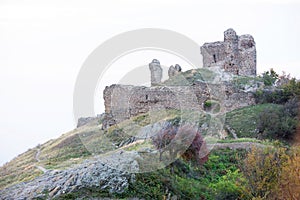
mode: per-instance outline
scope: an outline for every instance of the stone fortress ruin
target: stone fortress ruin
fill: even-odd
[[[203,66],[206,67],[216,67],[214,66],[220,67],[226,71],[236,75],[249,76],[256,76],[256,48],[254,38],[250,35],[244,35],[238,36],[233,29],[229,29],[224,32],[224,41],[220,42],[221,41],[210,43],[205,43],[201,48],[201,53],[203,57]]]
[[[203,110],[205,102],[210,99],[216,99],[222,106],[223,111],[225,112],[246,106],[255,104],[254,94],[250,91],[246,91],[237,87],[229,80],[222,80],[218,83],[212,82],[209,83],[202,80],[196,80],[189,85],[169,85],[161,82],[163,70],[158,60],[154,59],[149,65],[151,81],[151,87],[126,85],[115,84],[106,87],[103,93],[105,107],[105,111],[103,119],[103,128],[107,128],[122,121],[130,118],[153,110],[174,109],[190,109]],[[229,29],[224,32],[224,41],[220,42],[206,43],[200,47],[201,53],[203,57],[203,67],[206,69],[212,69],[216,68],[223,73],[233,76],[256,76],[256,49],[254,40],[251,35],[247,35],[237,36],[233,29]],[[174,80],[182,78],[182,70],[180,65],[176,64],[175,67],[171,65],[168,71],[169,80],[174,79]]]

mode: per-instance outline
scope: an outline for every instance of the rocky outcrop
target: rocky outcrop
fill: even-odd
[[[71,193],[74,191],[84,188],[96,188],[105,190],[111,193],[122,193],[128,186],[131,181],[134,181],[134,174],[130,174],[124,167],[135,167],[138,171],[138,166],[134,156],[130,155],[122,155],[123,160],[120,158],[112,157],[106,158],[106,160],[98,158],[95,160],[89,160],[80,165],[70,169],[59,171],[56,170],[48,171],[41,176],[31,181],[18,184],[0,191],[0,200],[20,200],[41,198],[46,199],[51,199],[59,196],[63,194]],[[114,166],[113,163],[118,164],[118,166]],[[117,158],[119,162],[115,162]]]

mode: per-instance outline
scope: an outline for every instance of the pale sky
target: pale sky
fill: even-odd
[[[222,41],[224,31],[229,28],[234,28],[238,35],[247,34],[253,35],[257,46],[257,71],[262,72],[272,67],[278,72],[285,71],[300,79],[300,38],[300,3],[292,0],[251,0],[247,1],[235,0],[204,1],[194,0],[131,0],[87,1],[69,0],[63,1],[53,0],[49,1],[41,0],[18,1],[14,0],[0,0],[0,102],[0,165],[28,149],[73,129],[75,125],[73,118],[73,93],[76,77],[83,63],[90,53],[103,42],[112,37],[123,32],[143,28],[160,28],[172,30],[187,36],[201,45],[205,42]],[[155,57],[159,59],[163,65],[169,66],[178,63],[186,70],[190,67],[183,61],[173,56],[157,52],[144,52],[142,57],[139,53],[124,58],[115,64],[115,68],[146,65]],[[95,104],[95,113],[103,113],[103,102],[100,98],[102,91],[95,91],[95,98],[100,100]],[[106,85],[114,82],[109,75],[103,77],[98,88],[102,88]]]

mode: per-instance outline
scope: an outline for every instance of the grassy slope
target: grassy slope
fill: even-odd
[[[98,123],[93,123],[87,126],[82,127],[63,135],[57,139],[48,141],[44,144],[27,151],[0,168],[0,189],[16,183],[30,180],[42,174],[42,172],[36,168],[36,165],[42,166],[48,169],[62,169],[71,166],[91,157],[91,152],[95,153],[95,154],[116,149],[114,145],[129,137],[126,135],[119,135],[122,133],[115,130],[126,129],[126,127],[133,127],[132,123],[142,126],[150,124],[149,114],[137,116],[130,120],[125,121],[117,126],[112,127],[106,132],[101,131]],[[259,105],[247,107],[233,111],[227,114],[226,119],[226,123],[230,125],[230,127],[236,131],[238,137],[244,137],[255,138],[255,123],[257,120],[258,113],[267,108],[279,108],[279,105],[269,104],[262,104],[264,105]],[[168,113],[164,113],[158,120],[162,119],[176,123],[178,116],[182,114],[177,111],[169,111]],[[139,144],[135,144],[134,146],[129,148],[129,150],[135,150],[139,148]],[[35,159],[38,149],[41,151],[39,158],[40,162]],[[235,142],[237,141],[226,140],[223,142]],[[86,145],[85,147],[82,142],[83,140]],[[108,146],[109,142],[113,144],[109,145]]]
[[[111,128],[106,132],[101,131],[99,124],[100,123],[95,121],[88,125],[74,130],[61,136],[55,140],[51,140],[20,155],[0,168],[0,189],[4,188],[17,183],[30,180],[44,173],[35,167],[38,166],[42,166],[48,169],[61,169],[69,167],[91,157],[91,152],[96,154],[104,151],[110,151],[116,149],[115,144],[119,143],[121,139],[125,139],[128,137],[122,135],[116,130],[128,127],[132,128],[132,122],[140,126],[144,126],[153,122],[153,118],[150,119],[148,114],[140,115]],[[233,111],[227,114],[226,123],[235,130],[239,137],[255,137],[254,131],[257,118],[257,114],[264,109],[270,107],[275,108],[279,105],[266,104],[249,107]],[[194,69],[183,73],[183,77],[191,83],[200,80],[214,80],[215,74],[205,69]],[[187,114],[176,111],[171,111],[158,116],[157,121],[162,119],[176,123],[178,120],[178,115],[182,116]],[[40,148],[39,163],[35,157]],[[136,145],[130,148],[134,151],[140,147]],[[82,142],[83,140],[86,145],[85,147]],[[188,116],[183,117],[187,120]],[[245,82],[244,78],[241,82]]]
[[[255,138],[257,137],[256,128],[256,124],[259,119],[258,117],[259,113],[265,110],[266,109],[278,109],[283,106],[282,105],[274,104],[261,104],[257,105],[251,106],[235,110],[226,114],[226,124],[230,126],[233,130],[234,129],[238,137],[241,138],[246,137]]]
[[[58,139],[49,141],[44,144],[29,150],[11,161],[0,168],[0,189],[16,183],[30,180],[42,174],[42,172],[36,168],[36,165],[42,166],[48,169],[62,169],[81,162],[82,160],[87,159],[91,156],[91,152],[95,153],[100,152],[96,149],[92,149],[93,147],[101,149],[101,151],[108,151],[113,150],[117,147],[108,145],[107,139],[111,142],[116,143],[120,142],[120,138],[126,140],[127,136],[123,136],[115,130],[127,128],[125,126],[132,127],[129,123],[134,123],[143,126],[150,124],[149,116],[146,114],[135,117],[131,120],[123,122],[123,123],[111,128],[106,132],[100,135],[101,130],[97,123],[76,129],[59,137]],[[249,137],[255,138],[256,136],[254,132],[258,113],[269,107],[277,108],[280,105],[267,104],[259,105],[247,107],[233,111],[227,114],[226,122],[236,131],[239,137]],[[176,123],[177,118],[180,113],[177,111],[171,111],[163,116],[161,117],[168,121],[172,120]],[[125,148],[131,150],[136,150],[142,146],[139,143]],[[39,148],[41,151],[39,158],[42,161],[38,162],[35,158],[35,157]],[[241,139],[239,140],[226,140],[222,142],[242,142],[245,140]],[[248,139],[246,141],[252,141],[254,140]],[[82,140],[87,146],[83,145]]]
[[[236,180],[243,178],[238,168],[240,162],[245,154],[243,150],[235,151],[227,149],[225,150],[219,150],[211,152],[208,162],[201,166],[192,164],[181,159],[176,161],[173,165],[173,167],[169,166],[166,168],[148,173],[136,174],[136,181],[130,184],[129,188],[122,194],[110,194],[106,191],[95,188],[87,188],[68,194],[62,196],[58,199],[93,198],[107,197],[119,199],[125,199],[135,197],[146,199],[166,199],[169,195],[178,199],[215,199],[221,195],[226,196],[226,192],[233,190],[237,195],[241,195],[243,187],[236,185]]]
[[[37,161],[35,159],[35,155],[37,151],[36,149],[29,149],[29,150],[22,154],[0,168],[0,189],[4,188],[3,187],[11,185],[18,182],[22,182],[30,180],[37,176],[38,176],[42,174],[42,172],[35,167],[35,165]]]
[[[4,188],[17,183],[31,180],[43,173],[42,171],[36,168],[36,166],[42,166],[48,169],[56,168],[60,168],[64,166],[69,166],[72,164],[80,162],[83,158],[89,155],[85,148],[80,141],[78,134],[79,130],[75,129],[75,130],[65,134],[55,140],[51,140],[42,145],[40,145],[23,153],[0,168],[0,189]],[[40,162],[35,158],[39,148],[41,152],[39,157]]]
[[[91,158],[93,154],[97,154],[115,150],[117,144],[124,140],[128,139],[129,135],[124,135],[120,130],[128,128],[132,129],[132,133],[134,136],[134,125],[143,126],[150,124],[150,119],[148,114],[133,117],[131,120],[127,120],[121,123],[116,126],[110,127],[108,131],[102,131],[99,122],[92,122],[85,126],[76,129],[70,132],[64,134],[58,138],[47,142],[34,148],[30,149],[4,165],[0,169],[0,189],[10,186],[17,183],[31,180],[44,173],[42,171],[36,168],[36,166],[41,166],[49,170],[67,168],[80,163],[85,159]],[[180,113],[174,110],[163,114],[156,120],[171,120],[177,117]],[[36,158],[37,153],[40,149],[39,162]],[[133,150],[140,148],[135,146]]]
[[[190,85],[194,83],[196,81],[207,81],[209,82],[213,80],[217,76],[214,72],[204,68],[197,68],[199,69],[195,69],[189,70],[167,80],[162,84],[164,85],[175,86]]]

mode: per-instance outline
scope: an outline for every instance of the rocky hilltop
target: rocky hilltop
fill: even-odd
[[[99,116],[79,119],[77,128],[72,131],[29,150],[17,157],[0,168],[0,199],[100,199],[105,198],[116,199],[120,198],[153,199],[215,199],[219,194],[214,189],[225,176],[229,179],[240,174],[238,162],[238,157],[245,155],[245,152],[253,147],[262,148],[274,145],[270,142],[258,140],[262,136],[258,126],[260,119],[258,114],[267,109],[280,110],[284,106],[270,103],[257,104],[257,91],[265,88],[262,77],[256,77],[256,52],[254,38],[249,35],[237,36],[233,28],[224,32],[224,42],[206,43],[201,48],[205,68],[194,69],[186,71],[180,65],[170,66],[168,71],[169,79],[162,82],[162,69],[159,61],[155,59],[149,64],[151,87],[114,84],[106,87],[103,93],[105,104],[105,112]],[[182,138],[178,132],[173,146],[162,149],[155,143],[160,133],[179,131],[182,126],[189,126],[199,134],[199,144],[193,144],[199,147],[199,159],[197,164],[190,160],[184,153],[190,149],[191,142],[182,147],[187,138]],[[194,141],[195,135],[189,141]]]

